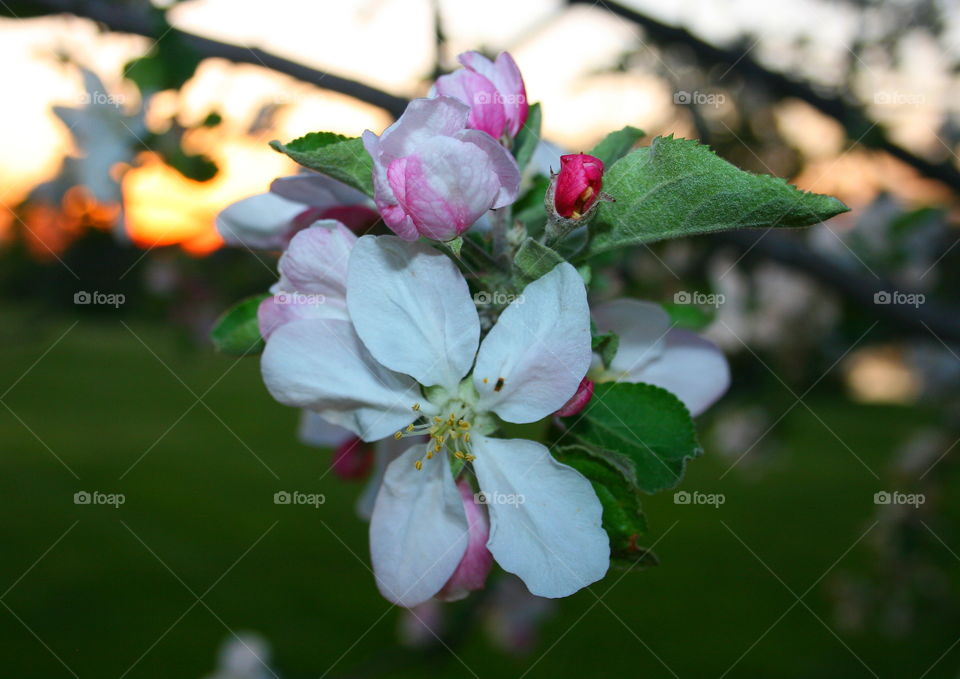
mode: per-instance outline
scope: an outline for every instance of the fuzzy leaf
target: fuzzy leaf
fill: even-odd
[[[521,245],[515,256],[514,268],[522,282],[529,282],[535,280],[548,273],[565,259],[555,251],[531,238],[527,238]]]
[[[601,204],[591,228],[591,254],[647,242],[738,228],[797,227],[816,224],[849,209],[834,197],[801,191],[780,178],[767,175],[756,175],[740,170],[695,141],[671,137],[656,137],[650,146],[635,150],[617,161],[605,171],[603,188],[615,201]]]
[[[360,137],[350,138],[330,132],[313,132],[285,144],[275,141],[269,143],[274,149],[287,155],[302,166],[327,175],[367,194],[373,197],[373,164],[372,159],[363,147]]]
[[[604,163],[604,167],[608,168],[618,160],[628,153],[633,147],[644,135],[643,131],[630,125],[610,133],[587,153],[599,159]]]
[[[244,299],[228,309],[217,319],[210,333],[211,340],[218,351],[224,354],[235,356],[255,355],[262,352],[265,344],[260,334],[257,316],[257,310],[261,301],[270,295],[262,294]]]
[[[540,140],[541,115],[541,108],[539,102],[529,107],[527,119],[523,126],[519,131],[514,141],[513,152],[516,161],[521,173],[529,162]]]
[[[584,411],[571,424],[570,433],[590,447],[615,454],[608,460],[618,468],[623,468],[623,460],[628,459],[633,468],[636,488],[649,494],[676,486],[682,478],[687,460],[702,453],[689,411],[678,398],[666,390],[653,385],[636,383],[603,383],[596,385],[593,397]]]

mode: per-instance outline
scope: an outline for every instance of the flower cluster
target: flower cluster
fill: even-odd
[[[223,210],[217,223],[227,243],[280,252],[279,279],[257,309],[263,382],[276,401],[303,410],[302,439],[335,448],[332,471],[342,479],[370,479],[357,508],[370,522],[370,550],[378,588],[388,600],[409,608],[433,599],[454,600],[484,586],[494,562],[520,578],[533,596],[564,597],[604,577],[613,546],[595,480],[557,458],[554,448],[594,407],[602,386],[641,383],[673,393],[669,398],[683,413],[700,414],[725,391],[729,378],[726,360],[715,346],[695,333],[677,328],[660,305],[625,298],[591,305],[583,269],[562,256],[546,265],[529,252],[562,252],[563,238],[587,227],[603,201],[604,161],[588,154],[561,155],[557,174],[547,165],[539,170],[549,181],[539,235],[510,212],[524,187],[534,185],[535,168],[521,168],[518,139],[530,114],[523,78],[509,53],[490,60],[474,51],[460,56],[464,68],[438,79],[429,97],[412,101],[404,114],[379,135],[367,130],[361,140],[370,168],[367,194],[314,170],[276,180],[269,190]],[[509,437],[504,427],[540,423],[524,437]],[[542,145],[525,160],[551,155]]]

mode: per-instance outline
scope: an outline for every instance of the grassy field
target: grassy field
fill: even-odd
[[[62,677],[198,678],[212,670],[216,647],[231,630],[256,630],[274,645],[276,666],[284,677],[355,676],[354,670],[393,648],[398,615],[379,597],[367,568],[366,529],[351,511],[357,488],[324,475],[328,454],[302,446],[293,438],[297,413],[273,403],[260,382],[257,359],[235,360],[186,349],[171,331],[158,324],[110,319],[31,318],[13,311],[5,314],[0,375],[2,445],[0,559],[2,675],[21,679]],[[496,677],[640,676],[645,677],[956,677],[960,648],[953,649],[927,675],[923,674],[960,636],[956,616],[926,610],[909,636],[898,638],[837,632],[828,591],[835,574],[866,569],[873,555],[861,537],[874,520],[873,492],[884,488],[825,426],[882,476],[892,451],[921,415],[901,408],[851,405],[826,384],[807,399],[824,423],[798,406],[777,427],[783,448],[758,479],[737,470],[721,478],[731,461],[708,454],[692,464],[682,488],[726,494],[723,507],[675,505],[669,492],[646,502],[661,567],[641,573],[610,577],[562,603],[533,655],[516,659],[491,650],[480,633],[472,634],[453,656],[440,652],[429,668],[389,666],[383,676]],[[274,505],[277,490],[325,493],[327,501],[321,508]],[[77,491],[125,494],[120,508],[73,504]],[[775,417],[793,403],[784,389],[769,405]],[[944,568],[956,583],[960,565],[944,548]],[[960,535],[945,528],[939,535],[960,553]]]

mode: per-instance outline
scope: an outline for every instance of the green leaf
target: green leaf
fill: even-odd
[[[547,218],[547,212],[544,204],[545,194],[550,182],[549,178],[542,175],[536,175],[532,181],[530,186],[526,191],[512,206],[513,220],[522,222],[530,236],[537,238],[543,234]]]
[[[522,283],[531,282],[550,272],[556,265],[564,261],[563,257],[555,251],[533,239],[528,237],[521,245],[517,252],[513,263],[514,269]]]
[[[695,304],[687,304],[665,303],[661,305],[669,315],[671,322],[680,328],[692,330],[701,330],[705,328],[713,321],[715,316],[714,309],[711,307],[704,308]]]
[[[613,164],[605,173],[603,191],[614,198],[615,202],[602,202],[592,226],[591,254],[646,242],[737,228],[795,227],[813,225],[848,210],[844,204],[833,197],[801,191],[780,178],[753,174],[740,170],[695,141],[670,137],[656,137],[650,146],[635,150]]]
[[[615,332],[597,333],[591,320],[592,336],[592,347],[593,351],[599,353],[605,368],[609,368],[616,354],[619,347],[619,337]]]
[[[593,148],[588,154],[598,158],[604,163],[604,167],[608,168],[631,150],[636,143],[644,136],[644,131],[629,125],[621,129],[610,133]]]
[[[639,494],[621,472],[586,448],[574,445],[555,449],[553,454],[559,461],[576,469],[590,481],[603,507],[602,524],[610,539],[611,557],[621,562],[642,565],[656,565],[658,561],[652,552],[641,546],[640,540],[648,531],[646,519],[642,511]]]
[[[636,487],[643,492],[652,493],[676,486],[682,478],[687,460],[702,453],[690,414],[681,401],[671,393],[657,386],[639,383],[605,383],[596,385],[593,397],[584,411],[571,424],[570,433],[583,442],[600,450],[611,452],[610,461],[620,468],[626,457],[635,472]]]
[[[204,155],[186,153],[181,147],[177,146],[172,152],[165,155],[166,162],[186,178],[202,182],[208,181],[216,176],[218,169],[216,163]]]
[[[134,82],[141,91],[147,93],[171,89],[180,89],[194,74],[201,60],[200,54],[175,31],[170,30],[170,26],[163,17],[158,17],[156,31],[163,35],[156,40],[146,55],[130,60],[124,67],[124,76]]]
[[[223,313],[216,321],[210,333],[211,340],[218,351],[227,355],[238,356],[254,355],[261,353],[264,347],[264,342],[260,335],[259,327],[257,319],[257,310],[262,300],[270,295],[260,294],[242,300]]]
[[[269,143],[274,149],[287,155],[301,165],[334,178],[373,197],[373,164],[372,159],[364,148],[360,137],[350,138],[330,132],[313,132],[285,144],[275,141]]]
[[[540,140],[540,133],[542,114],[539,102],[529,107],[527,119],[514,140],[513,153],[521,173],[529,162]]]

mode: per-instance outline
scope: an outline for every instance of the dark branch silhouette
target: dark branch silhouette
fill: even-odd
[[[174,28],[163,38],[175,36],[204,58],[222,58],[233,62],[259,65],[325,89],[341,93],[384,109],[395,118],[399,117],[406,107],[408,100],[356,81],[306,66],[255,47],[250,47],[213,40]],[[34,0],[33,5],[49,13],[66,13],[96,21],[112,31],[141,35],[158,39],[156,23],[150,15],[132,5],[99,2],[95,0]]]
[[[601,7],[644,28],[650,38],[659,44],[675,43],[687,46],[702,64],[712,66],[719,64],[729,65],[730,72],[737,72],[745,81],[761,86],[777,98],[799,98],[842,124],[849,138],[859,140],[863,145],[883,151],[911,166],[924,176],[943,182],[953,190],[960,193],[960,170],[950,162],[935,163],[912,153],[890,141],[879,126],[866,115],[860,106],[852,104],[837,96],[825,96],[808,84],[767,69],[751,57],[747,50],[719,48],[697,37],[684,29],[659,22],[635,10],[612,1],[597,3],[592,0],[568,0],[569,5],[582,4]]]

